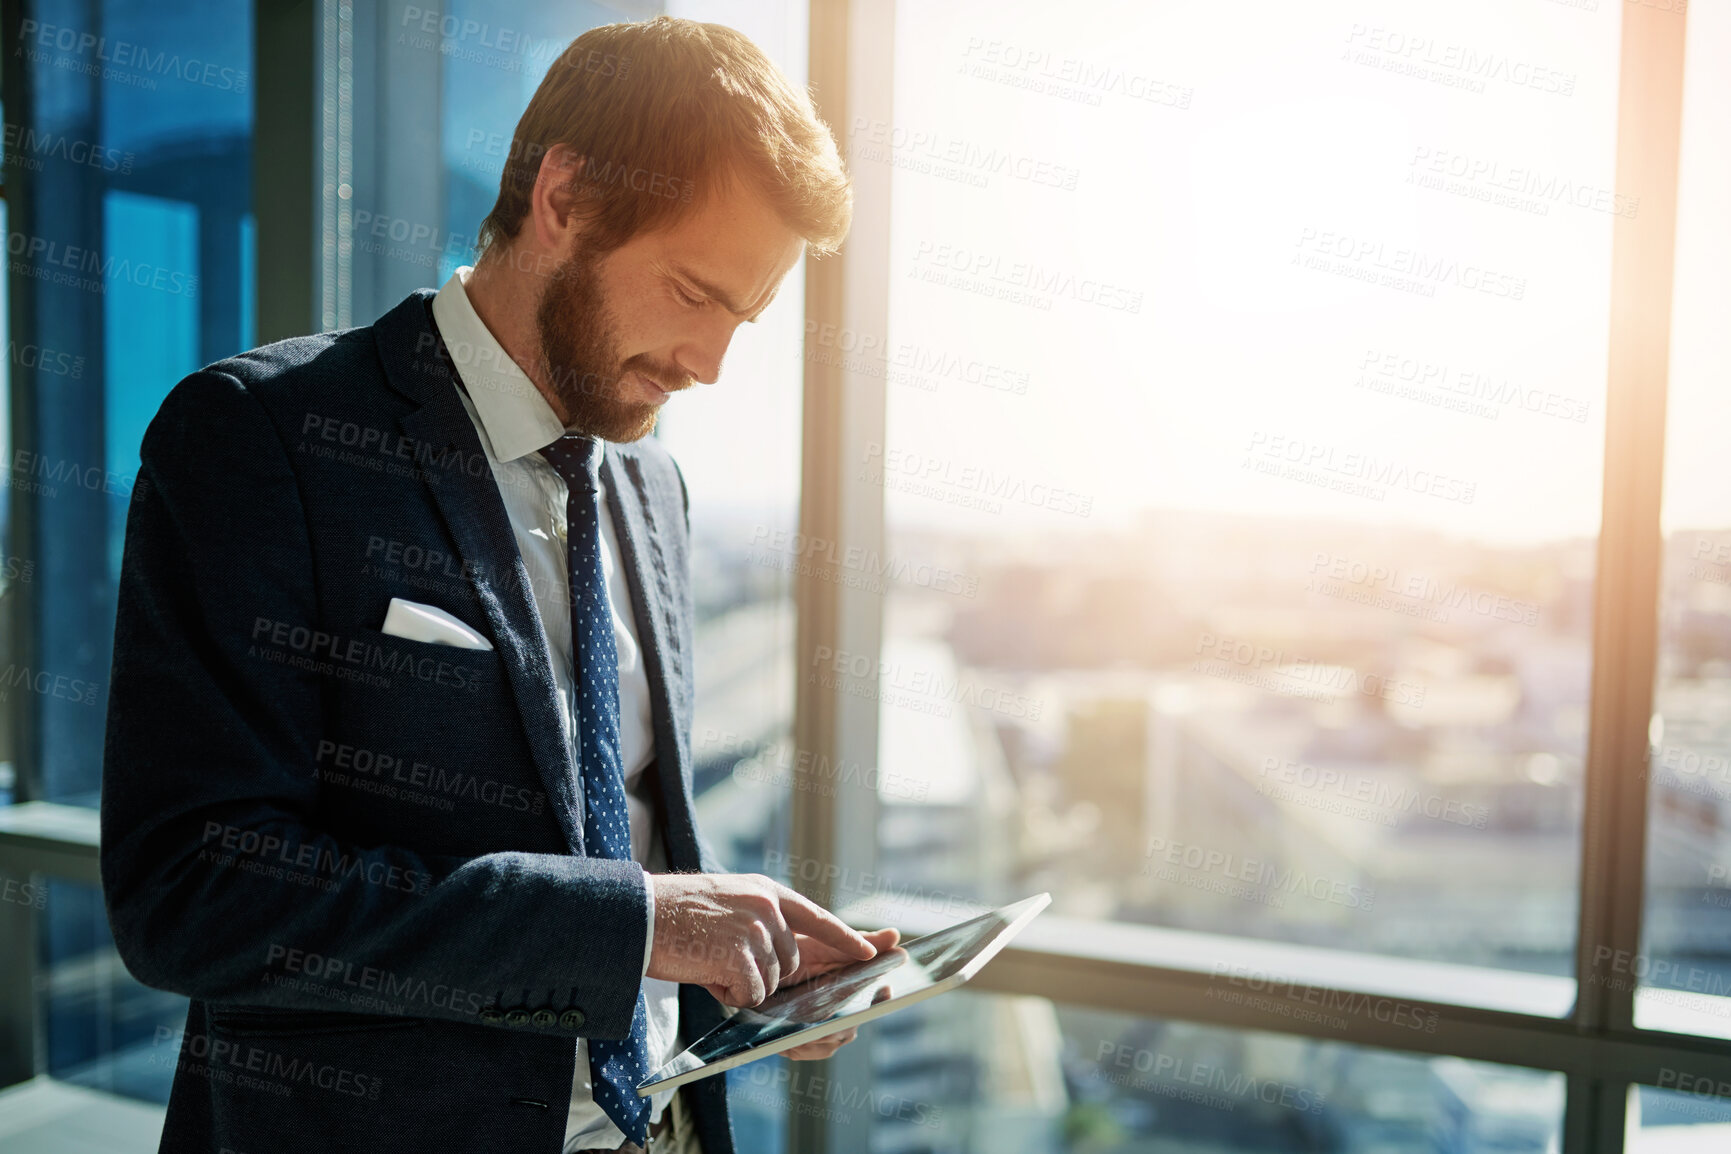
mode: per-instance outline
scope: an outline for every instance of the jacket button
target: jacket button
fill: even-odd
[[[571,1030],[579,1028],[584,1024],[585,1016],[581,1010],[573,1008],[565,1011],[559,1016],[558,1022],[561,1027]]]
[[[558,1019],[557,1015],[549,1009],[543,1008],[535,1010],[531,1015],[530,1020],[537,1027],[545,1028],[554,1025]]]
[[[489,1007],[479,1011],[478,1017],[481,1022],[491,1024],[496,1024],[503,1020],[504,1016],[502,1012],[495,1008]]]
[[[505,1013],[505,1020],[508,1025],[517,1026],[521,1026],[528,1023],[530,1015],[526,1010],[520,1009],[514,1009]]]

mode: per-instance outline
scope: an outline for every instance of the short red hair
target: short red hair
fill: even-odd
[[[737,182],[757,190],[815,255],[836,252],[851,223],[852,190],[831,131],[817,116],[808,94],[795,88],[747,37],[725,26],[662,16],[647,21],[604,25],[579,35],[551,66],[517,125],[501,178],[498,200],[479,230],[480,249],[513,240],[526,216],[542,159],[554,145],[565,144],[585,159],[573,187],[590,221],[589,245],[597,252],[611,251],[638,233],[671,224],[712,193]]]

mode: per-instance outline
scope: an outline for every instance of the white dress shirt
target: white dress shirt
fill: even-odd
[[[576,706],[569,599],[565,482],[537,451],[567,432],[541,393],[499,344],[472,307],[464,286],[472,268],[461,266],[436,295],[432,305],[435,321],[464,387],[457,389],[485,449],[530,580],[534,602],[548,641],[568,748],[576,749]],[[605,480],[601,489],[602,560],[618,658],[621,760],[625,781],[633,858],[650,873],[667,870],[665,851],[649,798],[652,786],[643,771],[654,755],[649,691],[618,539],[606,506]],[[586,1038],[576,1041],[576,1065],[563,1150],[619,1146],[626,1138],[593,1101]],[[652,1071],[679,1052],[677,984],[643,976],[641,988],[646,1004],[649,1067]],[[664,1090],[652,1096],[650,1122],[658,1119],[674,1091]],[[652,890],[643,969],[645,973],[653,943],[654,913]]]

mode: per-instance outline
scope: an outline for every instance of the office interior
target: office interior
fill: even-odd
[[[0,1151],[156,1150],[187,1002],[131,978],[115,953],[98,886],[96,809],[121,544],[143,430],[172,385],[204,364],[278,338],[363,325],[471,261],[520,113],[553,59],[587,27],[666,14],[737,27],[813,95],[855,182],[853,229],[838,255],[798,265],[769,312],[734,338],[721,379],[673,399],[656,429],[688,480],[698,614],[694,745],[699,822],[733,869],[778,878],[858,924],[921,933],[1041,891],[1054,903],[966,988],[882,1019],[824,1063],[752,1062],[726,1076],[740,1150],[788,1152],[1694,1154],[1731,1149],[1731,470],[1731,213],[1731,7],[1720,0],[1145,0],[419,0],[4,0],[0,5],[5,237],[0,639]]]

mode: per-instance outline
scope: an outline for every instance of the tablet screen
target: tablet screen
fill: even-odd
[[[653,1074],[645,1086],[760,1048],[818,1025],[838,1021],[881,1002],[914,994],[958,975],[1009,929],[1035,898],[900,944],[869,960],[845,966],[800,985],[777,991],[757,1007],[743,1009]]]

